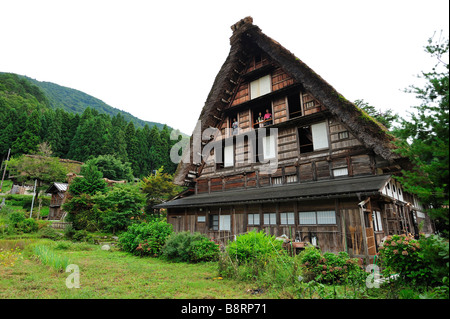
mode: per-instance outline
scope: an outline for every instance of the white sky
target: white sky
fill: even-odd
[[[363,99],[380,110],[391,108],[402,115],[418,102],[412,94],[403,93],[404,89],[418,81],[416,77],[420,72],[430,70],[435,61],[422,49],[436,30],[438,39],[441,29],[448,38],[449,26],[449,0],[380,0],[376,1],[324,0],[271,1],[257,0],[202,1],[198,0],[147,1],[131,0],[122,1],[76,0],[0,0],[0,72],[11,72],[73,88],[91,95],[114,107],[124,110],[144,120],[164,123],[191,135],[214,80],[229,52],[230,26],[239,20],[250,15],[265,34],[277,41],[297,56],[349,100]]]

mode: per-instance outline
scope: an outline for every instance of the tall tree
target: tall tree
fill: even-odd
[[[137,129],[137,135],[139,154],[138,160],[139,172],[135,172],[136,175],[141,177],[149,175],[151,171],[149,157],[150,159],[150,148],[148,139],[150,135],[150,129],[148,125],[145,125],[143,129]]]
[[[128,160],[131,164],[132,169],[134,175],[138,176],[140,171],[139,166],[139,160],[138,162],[139,154],[138,141],[134,124],[131,122],[129,122],[125,130],[126,141],[127,141],[126,149],[128,156]]]
[[[162,160],[161,159],[162,150],[161,149],[161,142],[160,133],[157,127],[153,126],[151,130],[149,135],[148,142],[150,149],[149,159],[150,161],[150,173],[151,173],[155,170],[159,169],[160,167],[164,165]]]
[[[102,114],[98,115],[98,112],[89,111],[81,116],[80,122],[75,135],[72,141],[68,157],[80,161],[85,161],[90,157],[94,157],[106,154],[107,152],[107,142],[109,139],[109,132],[111,124],[108,120],[107,116]]]
[[[62,115],[63,111],[59,109],[54,111],[45,112],[51,115],[47,117],[50,121],[46,131],[47,133],[45,139],[50,145],[53,152],[55,156],[59,157],[64,155],[63,144],[63,120]]]
[[[25,130],[17,140],[13,144],[13,149],[14,154],[29,154],[33,153],[37,151],[38,145],[40,142],[40,132],[41,126],[39,112],[36,110],[34,110],[27,119],[26,124]]]
[[[152,214],[156,213],[152,206],[154,206],[170,199],[178,193],[179,189],[176,185],[172,183],[173,176],[163,172],[163,167],[161,167],[153,174],[146,177],[142,179],[141,185],[142,191],[146,196],[146,212]]]
[[[394,132],[401,140],[399,152],[408,157],[415,166],[415,170],[403,172],[403,176],[399,178],[403,183],[406,190],[415,194],[425,203],[431,206],[429,213],[440,231],[448,237],[449,217],[449,108],[449,63],[442,60],[449,54],[449,39],[434,41],[431,37],[425,50],[438,60],[435,66],[430,72],[422,72],[421,77],[427,81],[424,87],[411,86],[407,92],[415,93],[421,104],[415,107],[416,113],[410,113],[410,119],[404,119],[400,128]]]

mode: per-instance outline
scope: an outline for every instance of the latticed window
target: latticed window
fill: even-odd
[[[311,212],[299,212],[299,224],[304,225],[325,224],[336,224],[336,215],[335,211],[315,211]]]

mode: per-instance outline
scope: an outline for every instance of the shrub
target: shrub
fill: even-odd
[[[76,231],[73,227],[72,224],[70,224],[66,226],[64,230],[64,236],[67,240],[68,239],[72,240],[74,235],[75,235]]]
[[[254,231],[239,236],[227,246],[227,252],[229,256],[236,259],[240,263],[257,260],[264,260],[278,254],[285,254],[285,251],[282,247],[282,241],[276,240],[274,236],[269,236],[263,231],[258,232]]]
[[[25,220],[25,218],[24,214],[20,212],[12,211],[8,216],[9,221],[11,224],[11,226],[17,228],[20,223]]]
[[[178,262],[191,262],[210,261],[217,258],[219,250],[217,245],[205,236],[199,233],[192,233],[188,231],[184,232],[174,233],[168,237],[163,249],[163,253],[162,254],[166,259]]]
[[[422,235],[419,240],[419,244],[421,248],[419,254],[423,264],[429,269],[430,275],[430,280],[429,284],[434,286],[442,284],[443,278],[447,277],[447,286],[448,288],[449,265],[449,241],[437,235],[433,235],[426,237]]]
[[[428,237],[422,235],[418,241],[409,236],[403,235],[393,235],[387,237],[379,251],[379,255],[386,274],[394,272],[399,273],[401,279],[406,282],[412,282],[416,284],[436,286],[442,284],[443,278],[448,277],[449,269],[448,261],[449,255],[449,245],[448,241],[438,236],[433,235]]]
[[[208,261],[212,261],[217,260],[219,252],[219,246],[208,238],[203,235],[200,239],[195,241],[191,243],[191,261],[193,262]]]
[[[73,236],[73,240],[78,241],[84,241],[86,238],[88,234],[86,230],[78,230],[80,231],[75,231],[75,232]]]
[[[169,235],[173,233],[173,226],[164,219],[156,219],[151,221],[129,226],[127,231],[119,235],[119,243],[122,249],[123,250],[139,256],[159,256],[166,241]]]
[[[321,283],[330,283],[343,284],[351,282],[355,284],[361,283],[367,276],[363,268],[358,263],[358,259],[354,258],[350,258],[346,252],[340,252],[336,254],[329,252],[322,253],[318,248],[310,245],[296,257],[303,267],[304,282],[314,280]]]
[[[39,227],[38,222],[35,220],[31,218],[25,218],[24,214],[20,212],[17,212],[13,211],[8,215],[8,219],[10,223],[9,227],[11,227],[20,232],[29,233],[38,231]]]
[[[408,282],[412,281],[427,282],[428,271],[423,267],[420,256],[421,247],[418,241],[409,236],[403,235],[391,235],[386,238],[381,248],[380,246],[378,255],[384,270],[383,272],[386,277],[393,273],[398,273],[402,280]]]
[[[18,224],[17,228],[25,233],[30,233],[39,231],[38,230],[38,225],[37,221],[31,218],[27,218]]]
[[[274,236],[269,236],[263,231],[258,232],[253,231],[248,233],[238,236],[235,241],[229,243],[224,253],[220,254],[218,265],[220,274],[225,277],[233,278],[237,280],[260,280],[264,283],[267,283],[267,278],[276,272],[271,270],[280,270],[279,267],[281,265],[285,266],[286,251],[282,247],[282,241],[276,240]]]

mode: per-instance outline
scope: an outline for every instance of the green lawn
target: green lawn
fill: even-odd
[[[244,298],[271,298],[266,295],[252,295],[246,291],[257,287],[218,277],[216,263],[189,264],[185,263],[171,263],[155,258],[140,258],[121,251],[102,251],[98,245],[76,244],[66,242],[66,249],[57,249],[55,242],[47,240],[37,240],[33,242],[48,245],[60,256],[67,256],[72,264],[76,264],[80,270],[80,288],[67,289],[66,280],[71,273],[59,272],[48,266],[42,264],[32,257],[32,246],[31,241],[23,240],[17,244],[23,248],[23,252],[13,266],[0,265],[0,299],[46,298],[61,299],[83,298],[88,299],[114,298],[141,299],[147,298],[154,299],[163,299],[225,298],[229,299]],[[9,240],[0,240],[0,248],[9,249],[13,246]]]

